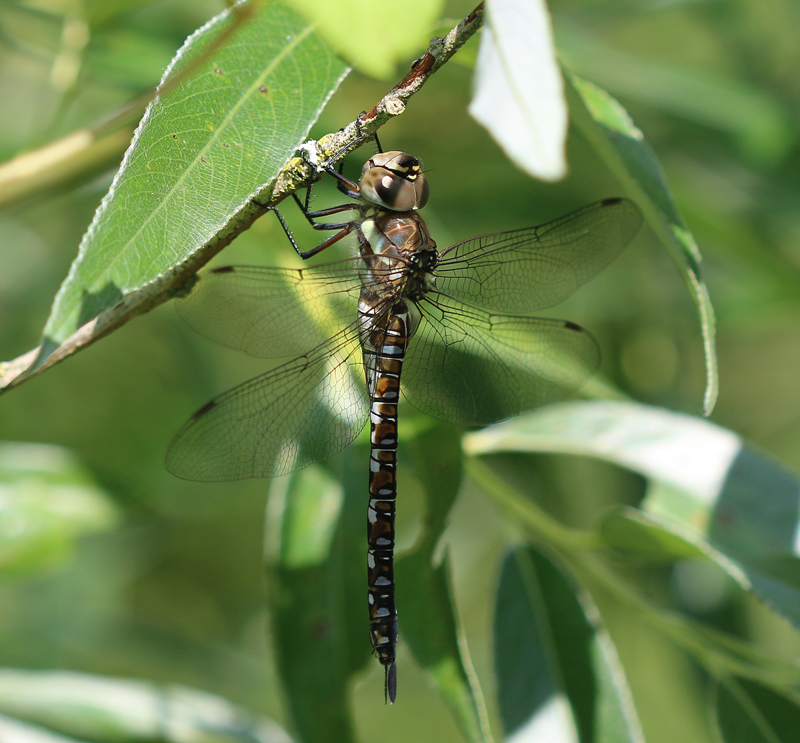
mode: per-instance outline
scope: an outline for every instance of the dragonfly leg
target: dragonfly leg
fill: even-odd
[[[380,153],[384,152],[384,150],[381,145],[378,137],[377,132],[373,135],[377,148],[378,152]]]
[[[294,192],[292,195],[298,207],[314,229],[324,229],[325,227],[316,224],[315,219],[322,217],[329,216],[346,211],[359,209],[360,205],[356,203],[350,204],[343,204],[319,210],[309,210],[309,195],[310,189],[305,193],[307,194],[304,203]]]
[[[339,229],[339,232],[322,242],[313,248],[305,251],[300,248],[283,216],[277,207],[273,206],[266,206],[264,208],[275,213],[284,231],[292,246],[299,256],[305,260],[315,255],[334,244],[348,235],[356,228],[356,224],[351,222],[336,223],[332,225],[329,224],[311,225],[318,229]]]
[[[337,180],[337,189],[350,198],[355,199],[360,199],[361,195],[360,188],[357,183],[347,178],[331,166],[325,168],[326,172]]]
[[[337,188],[348,197],[356,199],[360,198],[360,189],[358,184],[342,175],[342,171],[344,159],[340,159],[337,170],[330,166],[325,167],[325,171],[338,181]],[[358,135],[355,140],[339,150],[332,156],[331,160],[337,160],[350,151],[358,147],[370,138],[374,139],[379,153],[383,151],[377,133],[369,136],[363,134],[361,127],[361,118],[366,115],[366,111],[361,111],[356,120],[356,127]]]
[[[360,199],[360,189],[357,183],[345,177],[342,172],[344,160],[340,159],[338,165],[338,170],[331,165],[324,166],[320,168],[333,177],[338,181],[337,188],[347,196],[354,199]],[[334,153],[329,160],[334,161],[340,158],[350,150],[359,146],[366,138],[360,134],[360,126],[359,128],[359,135],[355,140]],[[310,181],[306,189],[305,206],[300,208],[305,212],[309,211],[309,204],[312,185]],[[303,149],[302,156],[318,173],[320,167],[309,161],[307,152]]]
[[[295,193],[291,194],[300,211],[314,230],[339,230],[336,234],[306,252],[300,248],[280,211],[274,206],[266,206],[255,201],[259,206],[275,213],[294,250],[304,259],[309,258],[342,239],[358,228],[358,221],[351,221],[320,223],[315,220],[349,211],[359,211],[362,207],[361,203],[348,203],[313,211],[310,207],[311,192],[313,184],[309,181],[306,187],[305,196],[303,200]],[[324,167],[325,171],[337,181],[337,189],[349,197],[360,202],[361,196],[359,184],[345,177],[342,172],[343,162],[342,156],[352,149],[359,146],[369,138],[362,133],[360,121],[366,112],[362,111],[357,118],[356,123],[358,136],[354,141],[334,153],[331,160],[339,159],[338,169],[330,165]],[[374,137],[379,151],[383,151],[376,133]],[[308,162],[307,152],[303,149],[302,156]]]
[[[375,140],[377,146],[378,152],[384,152],[378,139],[377,133],[370,135],[364,135],[361,126],[361,121],[367,112],[362,110],[357,117],[355,123],[357,133],[357,137],[351,142],[343,147],[334,154],[331,159],[336,160],[346,154],[362,145],[366,141],[371,138]],[[339,172],[341,173],[342,162],[339,163]]]
[[[358,134],[356,141],[358,143],[357,147],[369,138],[363,134],[361,127],[361,119],[366,115],[366,111],[362,110],[359,114],[356,120],[356,127]],[[376,132],[371,137],[375,141],[378,152],[380,153],[384,152]]]
[[[312,183],[306,187],[305,197],[302,201],[295,192],[292,195],[293,199],[311,226],[316,229],[326,229],[325,226],[318,225],[315,221],[316,219],[351,210],[359,210],[360,204],[356,203],[352,203],[343,204],[319,210],[311,210],[310,203],[312,188]],[[353,187],[347,195],[355,199],[360,199],[360,192],[357,184],[348,181]],[[331,168],[325,168],[329,171],[332,171],[337,178],[345,178]],[[327,229],[335,229],[345,226],[341,223]]]
[[[299,198],[296,194],[292,195],[301,212],[314,230],[341,230],[348,229],[347,234],[356,228],[353,220],[338,222],[320,223],[315,220],[321,217],[330,216],[347,211],[356,210],[360,208],[360,204],[343,204],[319,210],[309,210],[309,189],[306,193],[305,203],[301,202]]]
[[[361,119],[367,112],[362,110],[356,120],[356,125],[358,136],[354,140],[337,151],[330,157],[332,161],[339,160],[336,168],[330,165],[325,166],[323,170],[337,180],[337,189],[350,198],[357,200],[361,198],[360,186],[343,175],[344,155],[357,148],[367,140],[371,138],[375,140],[378,152],[383,152],[377,133],[368,137],[361,131]],[[306,190],[304,204],[300,205],[299,198],[293,194],[294,198],[307,218],[311,217],[324,216],[351,208],[358,208],[358,206],[341,205],[340,207],[332,207],[330,211],[322,210],[315,212],[310,210],[311,183]],[[303,158],[308,157],[303,150]]]
[[[298,251],[301,258],[306,259],[315,255],[339,241],[350,234],[355,228],[355,226],[349,223],[344,223],[347,225],[338,232],[326,240],[309,250],[304,252]]]

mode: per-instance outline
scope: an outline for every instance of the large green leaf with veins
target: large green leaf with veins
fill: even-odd
[[[292,156],[347,70],[314,33],[311,25],[277,3],[253,4],[245,21],[239,23],[233,10],[220,14],[190,36],[169,67],[159,89],[166,92],[153,100],[140,124],[121,167],[81,243],[79,254],[58,294],[46,326],[37,366],[80,328],[123,301],[135,305],[161,300],[164,291],[179,283],[176,277],[197,265],[198,254],[213,251],[225,234],[235,230],[252,213],[251,196],[263,191]]]

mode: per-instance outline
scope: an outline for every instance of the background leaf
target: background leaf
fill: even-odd
[[[446,521],[460,487],[462,474],[460,430],[454,426],[436,423],[409,439],[402,452],[411,458],[416,476],[426,495],[426,509],[421,531],[411,552],[402,555],[396,565],[396,576],[401,637],[408,644],[417,663],[425,669],[449,706],[466,739],[470,741],[492,741],[482,693],[458,625],[447,554],[440,558],[436,554],[437,546],[446,526]]]
[[[70,452],[60,447],[38,444],[0,443],[0,575],[10,576],[54,570],[62,565],[72,553],[80,537],[92,533],[112,530],[118,523],[118,510]]]
[[[587,31],[562,27],[558,42],[562,58],[570,59],[570,64],[593,69],[592,81],[634,100],[654,106],[688,121],[713,128],[721,132],[733,134],[749,155],[770,163],[780,160],[794,139],[789,116],[781,102],[768,95],[749,82],[725,71],[718,70],[711,72],[698,65],[683,61],[676,63],[637,58],[603,42]],[[601,57],[605,64],[598,66],[594,62]]]
[[[596,150],[642,210],[646,218],[668,252],[688,288],[697,307],[703,339],[707,378],[703,407],[704,414],[709,416],[715,405],[718,394],[718,372],[715,342],[716,324],[713,308],[701,269],[701,255],[693,236],[681,217],[668,187],[661,167],[651,148],[624,108],[604,90],[589,82],[572,75],[566,74],[567,96],[574,123]]]
[[[266,538],[270,604],[274,619],[273,634],[278,666],[295,729],[302,740],[346,741],[355,739],[349,712],[349,690],[353,675],[366,665],[371,651],[369,639],[366,595],[364,494],[363,463],[369,459],[361,447],[351,447],[334,460],[345,469],[334,479],[323,466],[313,465],[287,478],[276,479],[271,486]],[[376,703],[382,699],[376,688]]]
[[[116,743],[160,741],[167,743],[290,743],[290,738],[271,720],[256,718],[233,706],[220,697],[185,687],[171,686],[166,688],[147,682],[110,678],[64,671],[43,672],[0,669],[0,711],[50,729],[61,735],[68,735],[101,743]],[[39,743],[39,739],[31,736],[30,743]],[[50,739],[43,737],[41,743]]]
[[[522,741],[535,741],[544,738],[585,743],[644,741],[611,640],[589,615],[596,613],[585,595],[579,600],[569,581],[538,550],[520,548],[509,554],[504,564],[497,593],[494,634],[496,671],[501,715],[507,738]]]
[[[377,3],[366,0],[289,0],[289,4],[316,26],[318,32],[336,52],[362,73],[385,80],[395,73],[398,65],[416,56],[425,48],[444,5],[443,0],[387,0]]]
[[[792,699],[762,685],[744,679],[728,678],[719,682],[716,689],[716,721],[721,739],[724,743],[788,743],[796,739],[798,727],[800,723],[800,706],[796,699]]]
[[[699,537],[742,568],[747,577],[738,576],[769,605],[800,627],[800,561],[797,557],[795,536],[800,522],[800,483],[778,464],[746,447],[737,435],[711,423],[682,414],[623,402],[582,402],[557,405],[469,435],[465,445],[471,453],[499,451],[554,451],[595,456],[639,472],[660,485],[652,487],[643,507],[673,522],[684,538]]]
[[[0,715],[0,734],[5,743],[88,743],[72,737],[69,738],[49,732],[42,728],[25,723]]]

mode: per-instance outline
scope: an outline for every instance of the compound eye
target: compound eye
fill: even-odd
[[[428,202],[428,185],[423,175],[414,173],[410,178],[408,172],[393,172],[385,167],[373,166],[364,173],[360,182],[361,193],[364,198],[385,208],[395,211],[409,211],[421,208]]]
[[[379,179],[375,190],[383,205],[393,210],[400,211],[407,211],[413,209],[416,202],[413,184],[400,175],[384,171],[384,173]]]
[[[429,185],[424,175],[420,174],[414,182],[416,204],[415,208],[418,209],[425,207],[428,202],[429,196]]]

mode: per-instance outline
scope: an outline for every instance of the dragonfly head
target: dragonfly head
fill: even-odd
[[[423,173],[420,160],[410,154],[398,151],[390,151],[377,154],[365,164],[359,184],[362,196],[369,201],[392,211],[410,211],[420,209],[426,205],[429,195],[428,183]]]

